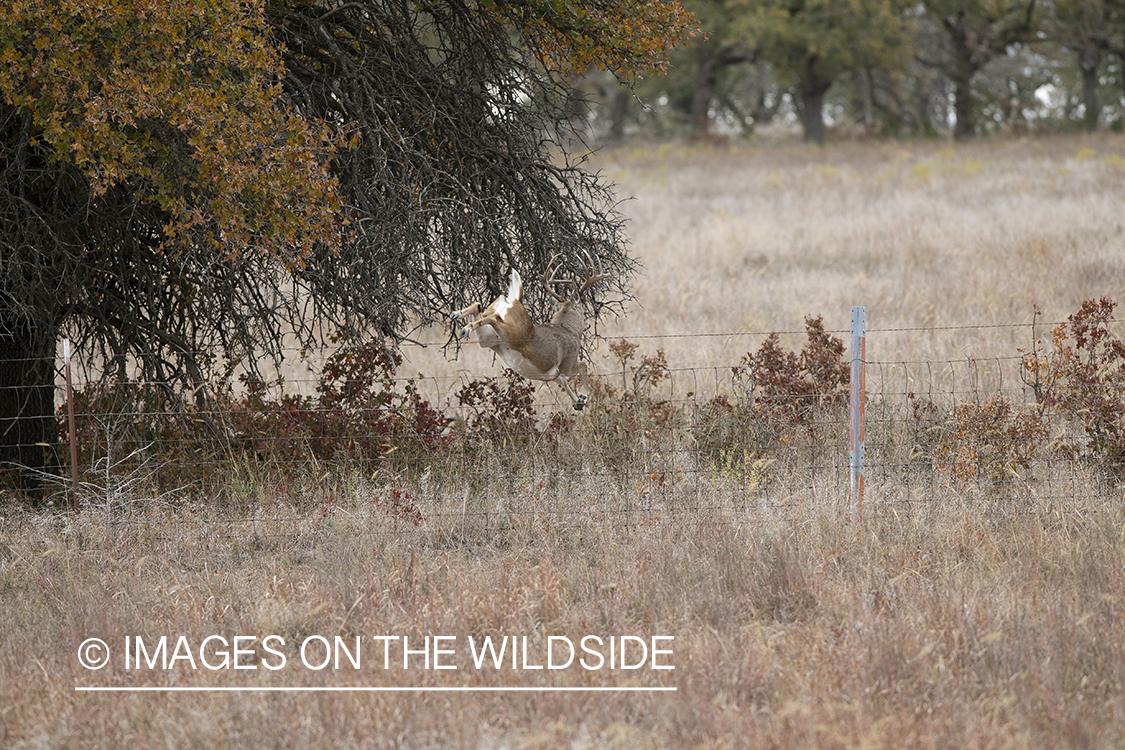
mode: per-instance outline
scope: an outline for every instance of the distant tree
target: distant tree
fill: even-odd
[[[946,95],[946,78],[939,72],[911,61],[901,68],[866,71],[875,123],[884,133],[894,136],[909,133],[916,135],[934,135],[946,129],[948,110]]]
[[[825,138],[823,114],[824,95],[842,74],[866,69],[895,67],[909,52],[909,24],[900,6],[891,0],[731,0],[729,7],[739,13],[735,23],[747,46],[758,50],[760,57],[774,65],[778,75],[789,75],[796,81],[805,140],[822,143]]]
[[[741,124],[752,127],[769,123],[777,116],[791,89],[791,83],[787,80],[779,81],[771,64],[761,60],[737,70],[737,74],[730,77],[717,97],[718,103],[731,112]]]
[[[1045,44],[1031,45],[1018,44],[1010,47],[1004,54],[996,56],[977,76],[973,85],[977,106],[975,111],[978,127],[1004,127],[1011,132],[1028,132],[1047,114],[1036,94],[1046,86],[1057,86],[1061,79],[1058,57],[1047,53],[1056,51]]]
[[[635,85],[628,83],[623,83],[611,72],[592,67],[570,83],[569,104],[571,121],[569,125],[580,140],[591,145],[606,143],[618,143],[624,139],[626,124],[630,117],[631,104],[635,96]]]
[[[1114,32],[1114,16],[1111,5],[1101,0],[1055,0],[1050,7],[1051,14],[1045,21],[1045,35],[1053,41],[1072,51],[1081,76],[1081,99],[1083,107],[1083,121],[1086,131],[1096,130],[1101,108],[1098,95],[1100,69],[1104,58],[1111,47],[1111,42]]]
[[[1125,0],[1090,0],[1084,3],[1079,0],[1072,0],[1067,2],[1061,2],[1058,14],[1065,23],[1062,32],[1070,34],[1069,42],[1062,41],[1075,50],[1083,78],[1083,99],[1087,128],[1095,127],[1096,122],[1089,113],[1090,108],[1096,109],[1095,118],[1101,109],[1097,93],[1100,81],[1099,66],[1104,58],[1110,55],[1116,58],[1116,81],[1125,95]],[[1125,97],[1120,94],[1115,98],[1125,103]],[[1125,115],[1119,113],[1120,119],[1125,120]]]
[[[206,373],[226,360],[253,367],[263,354],[278,360],[287,333],[310,345],[328,335],[398,338],[470,297],[500,289],[507,265],[540,271],[555,252],[577,266],[583,253],[596,254],[625,294],[631,270],[612,196],[599,179],[559,156],[547,135],[562,118],[566,78],[595,64],[625,77],[664,64],[669,49],[692,29],[690,16],[675,2],[650,2],[639,8],[622,0],[491,0],[471,5],[422,0],[338,2],[213,0],[86,2],[82,0],[25,0],[8,6],[0,23],[0,464],[41,468],[53,436],[53,355],[59,334],[71,336],[91,359],[122,375],[133,365],[148,380],[204,398]]]
[[[960,139],[971,137],[977,133],[976,107],[973,96],[973,79],[993,58],[1004,53],[1010,46],[1033,41],[1036,0],[922,0],[927,15],[944,33],[948,46],[937,56],[920,56],[919,60],[927,65],[941,69],[948,77],[953,86],[955,118],[954,137]]]
[[[740,119],[751,116],[730,99],[734,83],[748,73],[756,53],[733,36],[732,14],[728,7],[728,0],[686,0],[685,7],[692,12],[699,24],[700,33],[683,43],[672,53],[670,68],[665,76],[649,79],[638,86],[637,93],[644,101],[665,100],[678,121],[687,123],[693,138],[703,138],[708,135],[717,116],[731,114]]]
[[[743,43],[733,35],[732,18],[730,3],[725,0],[691,0],[688,5],[698,20],[705,34],[700,35],[687,44],[694,75],[690,103],[690,115],[693,135],[698,138],[706,136],[710,132],[712,104],[716,97],[719,77],[723,70],[733,66],[755,61],[756,51]]]

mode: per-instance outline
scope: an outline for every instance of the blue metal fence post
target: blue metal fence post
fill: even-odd
[[[849,501],[850,518],[853,525],[861,521],[865,474],[864,469],[865,409],[866,307],[851,307],[851,360],[849,433],[850,431],[850,454],[849,458],[850,472]]]

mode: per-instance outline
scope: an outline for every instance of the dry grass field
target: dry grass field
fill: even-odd
[[[297,482],[236,465],[220,498],[143,500],[122,481],[75,517],[0,507],[0,747],[781,748],[1104,748],[1125,746],[1125,492],[1095,466],[1042,461],[1016,485],[933,480],[920,502],[908,473],[874,476],[861,525],[848,523],[846,476],[836,433],[811,465],[779,459],[768,482],[756,464],[707,463],[688,433],[663,437],[652,423],[606,436],[590,411],[562,438],[492,446],[403,483],[342,467],[314,466]],[[1045,323],[1062,320],[1089,297],[1125,298],[1125,138],[1103,136],[1019,141],[737,146],[721,150],[650,144],[597,155],[591,163],[620,185],[635,254],[646,266],[626,316],[601,322],[593,359],[602,374],[619,370],[607,342],[625,336],[647,353],[663,348],[671,369],[726,371],[769,330],[804,331],[804,316],[822,314],[828,329],[846,329],[851,305],[868,306],[868,359],[890,362],[946,362],[971,356],[1010,357],[1029,344],[1032,305],[1040,305]],[[485,353],[470,345],[452,362],[436,347],[407,349],[408,368],[451,382],[500,370]],[[521,646],[520,660],[476,665],[473,643],[509,636]],[[212,691],[86,692],[82,688],[318,688],[310,691]],[[92,672],[78,660],[89,637],[109,644],[109,665]],[[362,657],[315,669],[336,640]],[[598,656],[580,653],[564,669],[563,637],[577,647],[588,634]],[[144,663],[126,666],[126,638],[145,642]],[[550,409],[558,391],[541,385],[537,398]],[[165,635],[167,670],[153,651]],[[221,651],[244,650],[224,667]],[[595,445],[598,459],[573,456]]]
[[[593,166],[618,185],[633,253],[646,267],[635,286],[636,300],[622,317],[603,320],[596,331],[608,340],[623,336],[650,348],[663,347],[673,367],[727,367],[758,342],[754,332],[803,330],[803,316],[822,314],[829,329],[848,329],[850,306],[866,306],[871,330],[1029,323],[1036,303],[1048,322],[1064,319],[1084,299],[1103,296],[1121,298],[1125,285],[1125,222],[1119,209],[1125,188],[1125,138],[1107,135],[1102,137],[980,142],[966,145],[935,142],[846,143],[817,149],[798,145],[727,149],[691,148],[668,144],[623,149],[594,157]],[[941,330],[888,333],[868,342],[876,358],[901,360],[948,359],[979,342],[1006,354],[1028,343],[1026,330],[1005,333]],[[475,374],[494,371],[491,354],[469,345],[452,366],[437,348],[405,350],[410,363],[429,376],[461,366]],[[602,372],[615,371],[614,359],[603,343],[594,360]],[[437,331],[424,340],[445,341]]]

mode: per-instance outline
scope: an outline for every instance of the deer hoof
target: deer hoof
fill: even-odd
[[[460,329],[459,334],[462,339],[467,339],[471,330],[467,326]]]
[[[582,396],[574,404],[574,409],[578,411],[582,411],[585,405],[586,401],[586,397]]]
[[[449,314],[450,319],[455,320],[459,319],[460,315],[460,311],[454,311]]]

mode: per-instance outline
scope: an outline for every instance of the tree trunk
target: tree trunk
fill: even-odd
[[[632,91],[626,86],[613,82],[609,85],[609,115],[611,122],[609,138],[612,143],[619,143],[625,138],[625,122]]]
[[[54,354],[55,336],[34,330],[27,321],[12,317],[0,318],[0,483],[17,486],[23,489],[36,489],[42,484],[43,472],[56,469],[50,457],[57,439],[54,417]]]
[[[972,99],[971,75],[966,76],[959,73],[953,78],[954,88],[954,110],[955,116],[954,137],[957,141],[974,137],[977,133],[975,118],[975,110]]]
[[[931,135],[940,131],[934,121],[931,105],[931,94],[929,88],[923,85],[917,85],[912,102],[915,114],[915,122],[913,130],[916,135]]]
[[[820,144],[824,144],[826,137],[823,115],[824,96],[828,87],[819,86],[811,89],[801,88],[803,137],[805,141]]]
[[[1101,55],[1099,49],[1093,46],[1087,46],[1078,50],[1078,61],[1082,76],[1082,96],[1084,108],[1084,125],[1086,130],[1091,132],[1096,130],[1100,111],[1097,92],[1099,80],[1098,73]]]
[[[947,72],[954,86],[954,106],[955,122],[953,135],[956,141],[974,137],[977,133],[974,102],[972,96],[972,79],[976,73],[987,60],[980,60],[970,47],[964,14],[958,14],[955,18],[949,19],[944,23],[950,35],[952,62],[951,67]]]
[[[692,132],[694,138],[706,138],[710,130],[710,107],[713,98],[719,64],[719,54],[710,44],[704,43],[698,47],[697,58],[696,81],[691,104]]]
[[[873,84],[869,68],[865,68],[860,70],[855,71],[854,75],[860,89],[862,99],[863,123],[865,135],[870,135],[874,132],[875,126],[873,94]]]

